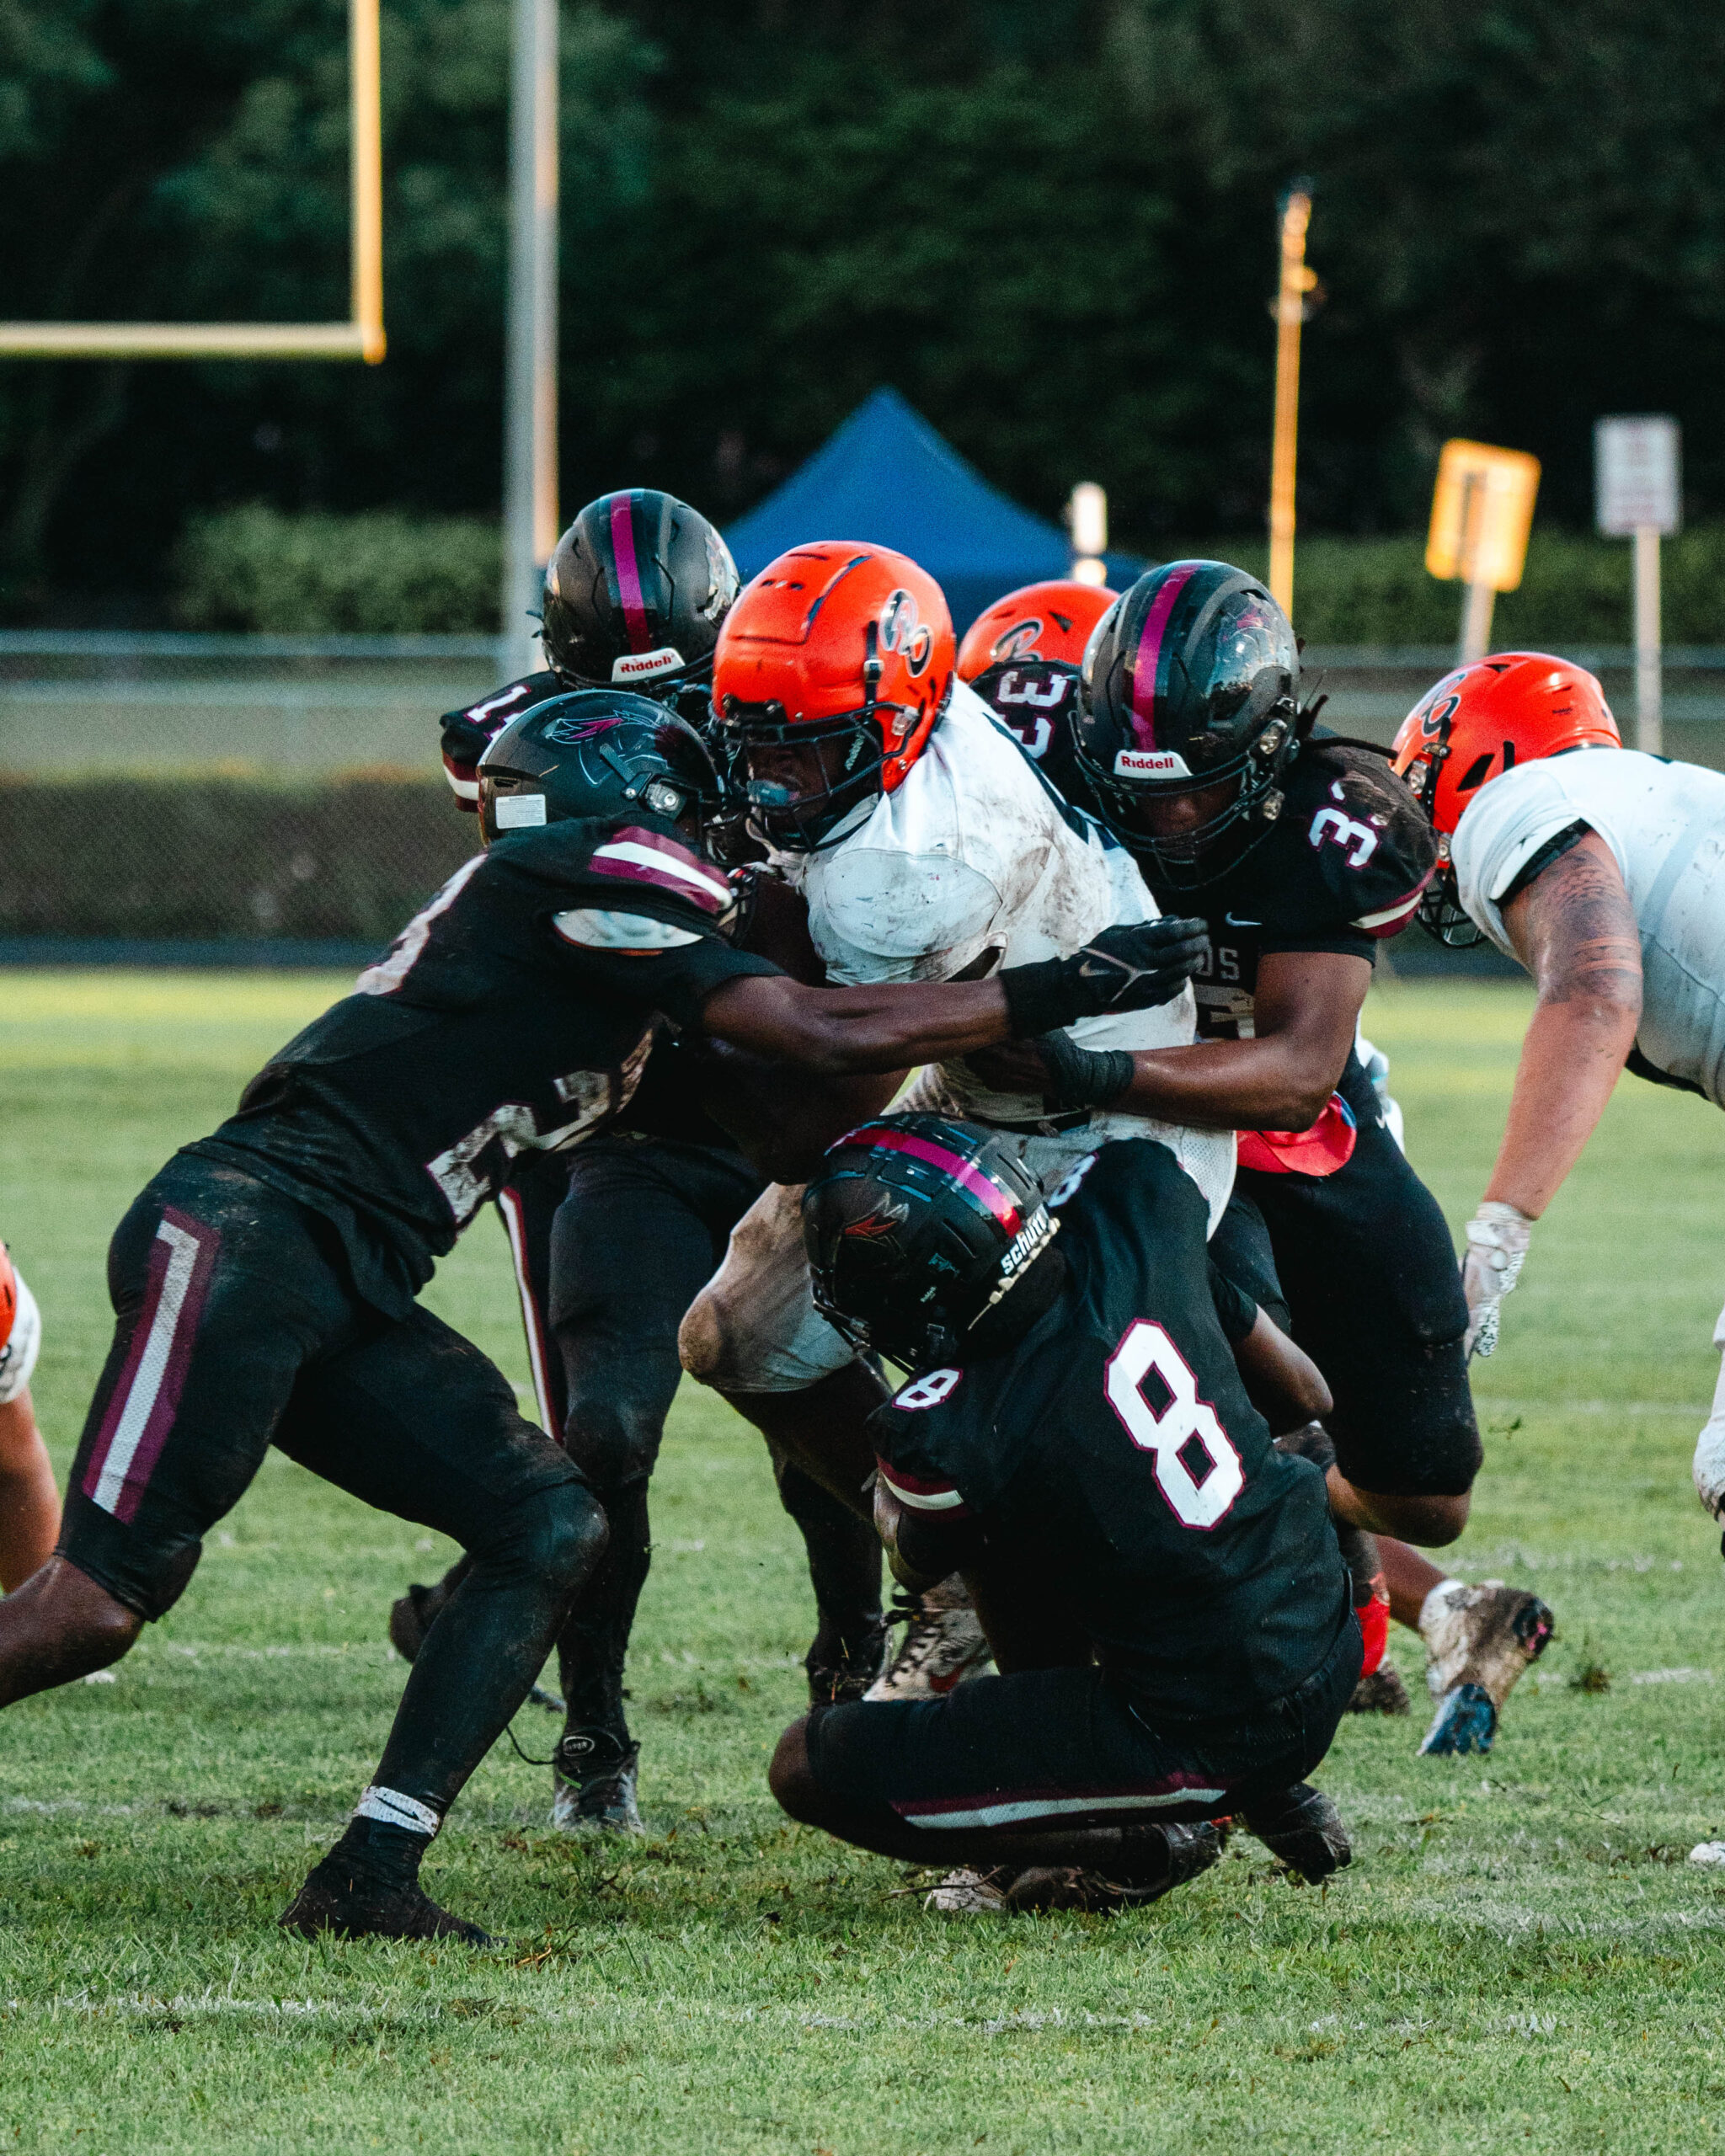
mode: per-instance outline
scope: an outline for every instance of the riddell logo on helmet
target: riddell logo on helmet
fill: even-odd
[[[1116,776],[1143,777],[1186,777],[1191,776],[1189,767],[1182,755],[1173,751],[1120,750],[1115,755],[1113,771]]]
[[[674,647],[663,647],[646,653],[622,654],[614,660],[611,673],[612,683],[617,683],[651,680],[679,670],[685,664],[681,654]]]

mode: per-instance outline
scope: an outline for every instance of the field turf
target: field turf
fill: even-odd
[[[757,1443],[698,1394],[680,1402],[654,1495],[655,1559],[630,1676],[650,1841],[578,1847],[547,1831],[547,1774],[501,1746],[477,1777],[426,1865],[435,1892],[510,1939],[505,1952],[288,1941],[272,1924],[373,1764],[403,1673],[382,1639],[388,1598],[449,1554],[275,1459],[209,1548],[184,1600],[115,1673],[12,1710],[0,1735],[0,2148],[65,2150],[803,2151],[804,2156],[969,2151],[1692,2150],[1725,2143],[1725,1876],[1686,1862],[1691,1845],[1725,1832],[1718,1537],[1689,1493],[1687,1458],[1717,1366],[1708,1337],[1724,1287],[1725,1120],[1699,1102],[1625,1081],[1592,1151],[1538,1233],[1498,1356],[1479,1371],[1487,1465],[1458,1570],[1534,1584],[1556,1609],[1560,1634],[1487,1759],[1418,1760],[1419,1723],[1348,1721],[1322,1775],[1355,1829],[1356,1865],[1324,1893],[1288,1885],[1249,1840],[1170,1902],[1123,1917],[947,1921],[925,1915],[904,1871],[783,1823],[763,1785],[770,1745],[798,1704],[810,1601]],[[37,1401],[58,1455],[68,1455],[104,1344],[104,1244],[132,1193],[176,1144],[211,1127],[259,1060],[341,985],[323,978],[10,974],[0,985],[0,1221],[47,1315]],[[1386,986],[1367,1027],[1391,1054],[1414,1156],[1458,1222],[1483,1184],[1527,1002],[1517,989]],[[429,1299],[524,1376],[501,1239],[488,1218],[441,1273]],[[542,1757],[553,1720],[530,1706],[517,1732]],[[1420,1663],[1404,1634],[1393,1652],[1412,1684]]]

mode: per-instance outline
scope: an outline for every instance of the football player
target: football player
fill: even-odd
[[[955,678],[955,638],[940,586],[908,558],[877,545],[833,542],[791,549],[750,583],[725,620],[714,657],[714,705],[745,772],[751,828],[807,909],[808,932],[831,981],[853,983],[988,979],[1002,965],[1056,962],[1108,921],[1152,921],[1158,912],[1128,853],[1058,796],[972,688]],[[775,1183],[734,1230],[724,1265],[696,1299],[681,1331],[685,1368],[719,1390],[774,1444],[855,1502],[873,1468],[865,1419],[884,1395],[880,1378],[814,1306],[799,1225],[800,1182],[830,1141],[860,1119],[854,1092],[841,1101],[805,1086],[760,1118],[759,1143],[772,1149]],[[1002,1131],[1048,1180],[1108,1135],[1162,1136],[1219,1217],[1232,1177],[1232,1133],[1177,1129],[1176,1121],[1049,1112],[1037,1087],[991,1086],[969,1061],[955,1058],[918,1077],[915,1102]],[[1194,1010],[1185,977],[1199,948],[1195,923],[1165,921],[1168,1001],[1081,1029],[1097,1049],[1189,1043]],[[884,1690],[953,1684],[987,1649],[979,1625],[962,1600],[919,1613]],[[717,1111],[747,1139],[746,1102]],[[884,1081],[868,1112],[884,1107],[893,1088]]]
[[[1300,707],[1298,648],[1283,611],[1258,580],[1222,562],[1186,559],[1151,570],[1100,621],[1083,658],[1084,693],[1040,767],[1100,817],[1136,859],[1159,903],[1199,910],[1210,929],[1210,959],[1196,981],[1202,1051],[1097,1056],[1062,1040],[1046,1044],[1049,1105],[1131,1112],[1248,1132],[1234,1197],[1212,1247],[1216,1262],[1312,1356],[1334,1393],[1332,1487],[1338,1518],[1380,1535],[1392,1614],[1423,1634],[1438,1710],[1421,1749],[1435,1753],[1488,1748],[1509,1686],[1549,1639],[1551,1614],[1535,1597],[1508,1587],[1464,1588],[1395,1537],[1442,1545],[1461,1532],[1482,1454],[1466,1374],[1467,1315],[1444,1216],[1397,1145],[1354,1045],[1377,943],[1412,921],[1432,873],[1436,845],[1416,802],[1379,750],[1312,731],[1316,706]],[[1362,1705],[1406,1705],[1389,1669]]]
[[[970,626],[959,648],[956,666],[959,679],[972,686],[1034,760],[1041,762],[1059,736],[1060,720],[1068,717],[1079,699],[1081,659],[1091,632],[1119,595],[1108,588],[1068,580],[1052,580],[1022,587],[994,603]]]
[[[417,1656],[380,1766],[339,1843],[314,1869],[281,1921],[296,1931],[483,1940],[484,1934],[437,1907],[418,1883],[419,1861],[453,1799],[521,1702],[606,1534],[604,1515],[567,1453],[519,1415],[510,1385],[480,1353],[417,1304],[417,1294],[519,1151],[579,1145],[627,1105],[660,1017],[815,1074],[895,1069],[1164,993],[1156,926],[1108,929],[1069,960],[956,986],[811,990],[726,940],[733,887],[697,848],[718,782],[699,737],[660,707],[620,692],[585,692],[538,707],[493,743],[481,770],[483,851],[461,868],[347,996],[275,1056],[216,1134],[182,1150],[151,1182],[116,1230],[109,1262],[117,1331],[73,1465],[57,1553],[0,1608],[0,1706],[110,1664],[184,1593],[207,1532],[240,1498],[272,1443],[351,1493],[461,1541],[473,1564]]]
[[[623,1695],[625,1653],[649,1563],[648,1486],[679,1379],[676,1328],[691,1299],[721,1259],[730,1229],[764,1187],[761,1175],[705,1112],[687,1054],[662,1042],[617,1128],[569,1155],[523,1152],[496,1195],[513,1259],[541,1422],[563,1442],[605,1507],[611,1532],[604,1556],[569,1612],[557,1644],[565,1718],[553,1768],[553,1823],[567,1831],[643,1832],[637,1801],[640,1751],[628,1726]],[[576,687],[628,686],[666,704],[702,730],[709,723],[712,648],[739,586],[735,567],[719,531],[689,505],[656,490],[633,488],[603,495],[582,510],[560,539],[545,577],[542,641],[548,666],[442,719],[443,765],[462,807],[478,808],[480,758],[503,728],[543,701]],[[873,1679],[884,1657],[879,1546],[870,1528],[781,1453],[772,1460],[780,1497],[804,1536],[819,1621],[807,1660],[811,1699],[852,1696]],[[391,1609],[390,1640],[409,1662],[464,1574],[464,1560],[433,1587],[412,1586]]]
[[[1522,1047],[1505,1130],[1484,1196],[1467,1226],[1463,1278],[1471,1353],[1488,1356],[1497,1345],[1502,1299],[1517,1283],[1532,1232],[1598,1123],[1621,1070],[1725,1103],[1725,776],[1626,749],[1597,679],[1574,663],[1540,653],[1498,654],[1446,675],[1414,708],[1396,739],[1395,761],[1439,832],[1439,870],[1422,921],[1450,943],[1487,940],[1534,977],[1538,1002]],[[1725,1374],[1693,1461],[1696,1492],[1715,1517],[1725,1515]],[[1713,1342],[1725,1347],[1725,1313]]]
[[[1361,1668],[1361,1640],[1319,1470],[1277,1449],[1242,1386],[1207,1283],[1205,1201],[1163,1145],[1118,1140],[1078,1161],[1047,1201],[1012,1144],[980,1127],[910,1114],[866,1125],[841,1140],[802,1202],[817,1302],[836,1326],[911,1374],[869,1426],[878,1453],[877,1516],[896,1572],[913,1582],[965,1568],[1002,1671],[935,1699],[817,1708],[784,1732],[771,1769],[774,1795],[794,1817],[901,1862],[961,1862],[971,1876],[946,1881],[937,1906],[1111,1907],[1155,1899],[1216,1860],[1219,1815],[1237,1815],[1306,1878],[1322,1879],[1350,1859],[1335,1808],[1305,1781],[1326,1753]]]
[[[29,1385],[40,1347],[40,1315],[29,1289],[12,1263],[4,1246],[0,1246],[0,1593],[9,1593],[22,1584],[51,1556],[60,1526],[60,1504],[48,1456],[35,1421]]]

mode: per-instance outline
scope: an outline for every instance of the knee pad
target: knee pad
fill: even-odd
[[[610,1530],[601,1505],[584,1482],[574,1479],[537,1492],[512,1509],[499,1534],[473,1547],[476,1566],[489,1571],[507,1570],[568,1591],[578,1585],[602,1553]]]
[[[572,1398],[563,1439],[564,1450],[593,1488],[601,1493],[650,1476],[655,1464],[664,1430],[664,1411],[659,1399],[634,1399],[626,1390],[611,1390],[603,1396],[579,1394]]]

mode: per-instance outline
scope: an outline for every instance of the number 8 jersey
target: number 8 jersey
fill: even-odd
[[[1242,1386],[1208,1283],[1204,1200],[1164,1146],[1151,1140],[1113,1142],[1073,1173],[1051,1199],[1069,1274],[1060,1298],[1008,1356],[917,1375],[870,1422],[883,1479],[905,1507],[948,1518],[972,1516],[1001,1551],[1021,1561],[1025,1593],[1049,1596],[1088,1632],[1109,1673],[1148,1705],[1183,1717],[1234,1716],[1282,1697],[1320,1666],[1351,1619],[1348,1585],[1318,1470],[1277,1449]]]

